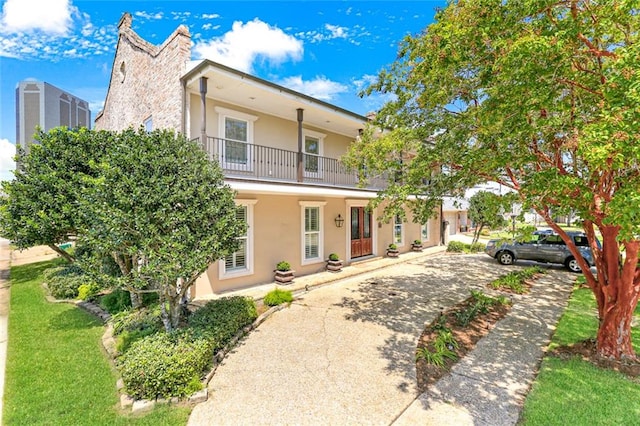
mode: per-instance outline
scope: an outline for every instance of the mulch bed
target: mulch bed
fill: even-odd
[[[550,355],[566,360],[570,359],[577,356],[586,361],[600,368],[618,371],[630,377],[635,378],[640,377],[640,359],[616,360],[605,359],[596,354],[596,343],[595,339],[590,339],[571,345],[558,347],[551,351]]]
[[[470,298],[442,312],[446,319],[445,324],[451,331],[458,344],[458,348],[454,350],[458,358],[457,360],[446,359],[443,367],[428,364],[424,359],[417,359],[416,364],[417,379],[419,391],[424,392],[428,386],[436,382],[450,371],[457,361],[462,358],[472,349],[481,338],[487,335],[497,322],[505,316],[510,309],[512,305],[496,305],[490,308],[488,313],[478,315],[466,326],[461,326],[457,324],[455,313],[463,310],[472,304],[473,299]],[[438,334],[437,325],[440,319],[436,318],[433,323],[426,327],[418,342],[417,348],[427,347],[428,343],[434,341]]]

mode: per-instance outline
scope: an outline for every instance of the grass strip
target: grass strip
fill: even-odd
[[[626,425],[637,424],[640,417],[640,382],[615,371],[601,369],[577,357],[566,360],[551,356],[546,356],[543,361],[540,372],[525,402],[520,424],[529,426],[546,425]],[[568,305],[559,322],[551,344],[550,348],[579,342],[596,336],[598,324],[596,303],[593,294],[589,289],[579,288],[573,292]],[[636,352],[640,351],[640,327],[632,327],[632,336]],[[640,323],[640,309],[636,308],[636,324]]]
[[[101,339],[104,329],[100,321],[75,306],[64,303],[55,304],[46,302],[41,284],[43,271],[59,263],[57,260],[13,267],[11,271],[11,307],[9,319],[9,335],[3,417],[5,424],[54,425],[185,425],[191,409],[183,407],[162,406],[143,416],[134,416],[119,410],[118,395],[115,387],[116,375],[101,347]]]

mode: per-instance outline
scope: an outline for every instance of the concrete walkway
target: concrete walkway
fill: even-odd
[[[276,313],[240,343],[221,364],[209,386],[210,400],[195,407],[189,421],[190,425],[232,424],[472,424],[513,425],[517,420],[522,398],[535,374],[541,355],[571,289],[569,275],[554,268],[545,283],[530,296],[519,297],[513,310],[454,370],[423,395],[418,395],[414,358],[417,341],[425,326],[443,309],[468,297],[470,289],[480,289],[493,278],[518,267],[501,267],[484,254],[465,256],[416,257],[408,261],[347,278],[303,294],[288,308]]]

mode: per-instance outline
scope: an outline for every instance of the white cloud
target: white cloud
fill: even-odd
[[[13,180],[13,173],[12,173],[15,169],[15,164],[14,157],[16,153],[16,146],[7,139],[0,139],[0,180]]]
[[[133,13],[135,16],[143,19],[152,20],[159,20],[163,18],[163,13],[161,12],[153,13],[149,13],[145,11],[138,11]]]
[[[304,81],[301,76],[294,76],[283,79],[279,83],[281,85],[296,91],[300,92],[318,99],[328,101],[332,100],[335,96],[348,90],[348,87],[340,83],[329,80],[323,76],[316,77],[314,80]]]
[[[303,43],[294,37],[285,33],[279,28],[270,26],[257,18],[245,24],[239,21],[234,22],[232,30],[217,38],[207,41],[196,42],[192,51],[197,59],[209,59],[246,72],[251,72],[254,61],[260,59],[276,63],[282,63],[288,59],[299,60],[303,53]]]
[[[336,26],[338,25],[325,24],[325,28],[330,32],[331,38],[347,38],[347,29],[346,27]]]
[[[1,20],[3,33],[29,32],[38,30],[48,34],[64,35],[68,33],[72,25],[72,15],[77,13],[77,9],[71,5],[70,0],[6,0],[3,6]]]
[[[220,15],[218,14],[202,14],[201,17],[203,19],[215,19],[220,17]]]

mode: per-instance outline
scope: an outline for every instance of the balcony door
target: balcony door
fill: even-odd
[[[364,207],[351,207],[351,219],[350,223],[351,229],[351,258],[357,258],[373,254],[372,233],[372,219],[371,212]]]

